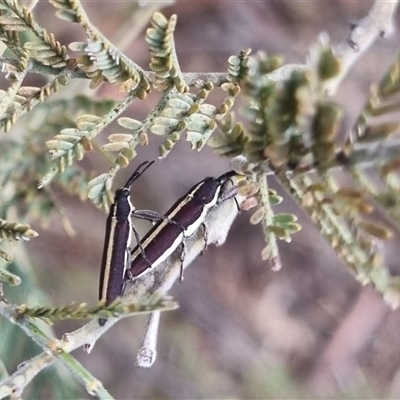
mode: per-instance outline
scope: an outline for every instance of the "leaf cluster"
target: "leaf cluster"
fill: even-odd
[[[134,304],[126,304],[122,305],[118,299],[106,306],[103,301],[94,307],[90,308],[85,302],[77,305],[73,303],[69,305],[61,307],[54,307],[44,306],[30,307],[25,304],[20,305],[15,307],[15,318],[19,319],[27,317],[41,319],[48,323],[51,323],[58,320],[69,319],[84,319],[107,318],[119,318],[125,316],[151,312],[157,310],[163,311],[166,310],[172,310],[177,308],[177,303],[173,301],[170,297],[151,297],[148,299],[143,299],[140,303]]]
[[[281,269],[278,244],[281,239],[288,243],[301,228],[296,215],[277,211],[274,207],[282,202],[282,197],[268,186],[268,176],[273,174],[313,221],[338,255],[362,284],[372,283],[393,308],[400,306],[399,277],[391,276],[383,256],[383,250],[394,229],[400,227],[400,180],[398,176],[400,161],[397,136],[400,126],[394,115],[399,110],[400,58],[396,59],[382,79],[371,88],[370,96],[350,132],[343,132],[342,121],[345,111],[330,98],[329,87],[344,71],[346,66],[325,38],[311,50],[307,64],[280,75],[286,68],[281,57],[246,49],[228,58],[226,73],[188,74],[181,71],[174,38],[177,16],[166,17],[158,11],[152,16],[145,38],[149,51],[149,72],[145,70],[124,54],[93,25],[79,0],[50,0],[57,17],[80,28],[85,36],[84,41],[61,45],[56,36],[37,24],[34,13],[13,0],[0,0],[0,39],[12,54],[11,59],[1,59],[8,88],[0,93],[0,127],[7,132],[24,116],[27,129],[19,134],[3,139],[0,150],[0,241],[32,238],[38,235],[28,224],[13,222],[15,214],[22,220],[38,217],[45,223],[54,210],[62,217],[66,229],[72,233],[63,209],[50,187],[51,181],[83,200],[88,199],[107,212],[112,199],[113,180],[120,169],[129,166],[137,155],[137,147],[147,145],[153,135],[165,137],[160,149],[160,158],[168,157],[183,136],[193,150],[201,151],[207,143],[218,154],[236,162],[242,160],[238,169],[247,179],[239,188],[239,193],[248,198],[242,205],[243,209],[255,208],[249,222],[262,226],[266,244],[261,257],[271,262],[274,270]],[[118,303],[88,308],[86,304],[57,307],[39,307],[19,306],[12,317],[22,324],[28,318],[39,318],[48,322],[68,318],[107,318],[176,307],[169,299],[161,299],[151,304],[122,305]],[[94,91],[102,85],[109,85],[124,93],[122,101],[100,100],[77,94],[72,85],[79,80],[87,80],[89,89]],[[145,100],[149,92],[157,92],[157,105],[141,120],[123,114],[137,101]],[[77,163],[89,155],[109,158],[111,165],[108,171],[95,176]],[[47,83],[33,87],[25,83],[32,71],[53,76]],[[0,281],[15,285],[20,284],[20,277],[0,268]],[[99,139],[100,133],[116,125],[118,130],[110,133],[106,144]],[[342,184],[335,172],[340,168],[352,184]],[[232,110],[240,94],[244,104],[239,115]],[[369,180],[366,165],[380,178],[379,185]],[[218,105],[210,99],[217,91],[224,96]],[[376,218],[379,213],[390,218],[391,227]],[[69,98],[54,97],[56,91],[70,91]],[[0,248],[0,256],[9,261],[12,256]]]

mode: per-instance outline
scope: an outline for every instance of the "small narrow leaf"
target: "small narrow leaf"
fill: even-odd
[[[82,114],[84,115],[80,115],[77,119],[77,123],[81,123],[85,122],[95,124],[102,122],[102,117],[96,115],[90,114]]]
[[[117,120],[117,121],[120,126],[126,129],[135,131],[139,129],[143,126],[143,123],[137,120],[130,118],[126,117],[122,117]]]
[[[128,142],[133,139],[133,135],[129,134],[121,133],[115,133],[108,136],[108,139],[110,143],[119,142]]]
[[[84,52],[87,45],[87,43],[85,42],[71,42],[68,46],[71,51],[78,52]]]
[[[265,210],[262,208],[260,208],[255,211],[255,213],[251,216],[250,221],[250,223],[253,225],[255,225],[261,222],[264,217],[265,213]]]
[[[17,286],[21,284],[21,278],[18,276],[2,268],[0,268],[0,282],[4,282],[12,286]]]
[[[361,221],[357,223],[358,227],[367,233],[379,239],[386,240],[392,237],[393,233],[392,231],[385,226],[382,225],[377,223],[374,223],[366,221]]]
[[[113,143],[109,143],[102,146],[102,150],[112,152],[118,152],[123,150],[129,147],[129,143],[125,142],[117,142]]]
[[[166,135],[171,133],[174,131],[174,127],[168,127],[164,125],[157,124],[152,126],[151,126],[150,130],[153,134],[158,135]]]
[[[271,205],[278,205],[282,203],[283,199],[281,196],[275,195],[269,195],[269,200]]]
[[[104,185],[106,180],[107,180],[108,176],[109,175],[105,173],[100,175],[88,182],[87,186],[88,188],[89,189],[95,186],[102,185]]]
[[[55,15],[60,19],[68,22],[79,23],[79,19],[74,11],[66,10],[60,10],[55,13]]]
[[[274,222],[279,225],[280,224],[284,225],[297,221],[297,216],[293,214],[285,213],[281,213],[279,214],[275,214],[273,218]]]
[[[255,197],[252,197],[248,198],[241,203],[240,206],[241,209],[247,211],[255,207],[259,204],[256,198]]]

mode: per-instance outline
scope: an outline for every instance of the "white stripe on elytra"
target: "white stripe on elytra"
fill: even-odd
[[[197,219],[196,221],[189,226],[182,232],[178,235],[170,247],[156,260],[152,263],[151,267],[152,269],[156,267],[161,263],[167,259],[175,250],[182,241],[184,237],[187,238],[194,234],[203,222],[208,211],[212,207],[217,203],[219,195],[221,189],[221,185],[217,189],[213,198],[210,202],[204,205],[201,215]],[[149,270],[147,269],[141,273],[134,278],[137,278],[141,276]]]
[[[129,233],[127,241],[127,246],[129,246],[131,242],[132,238],[133,224],[132,219],[132,215],[135,210],[136,210],[131,201],[130,197],[127,198],[130,208],[130,214],[128,218],[129,226]],[[125,276],[125,273],[128,268],[130,259],[130,252],[127,247],[125,252],[124,263],[123,276]]]
[[[191,236],[200,226],[202,224],[209,209],[214,206],[217,202],[219,195],[221,187],[220,185],[217,189],[213,198],[209,203],[204,205],[203,209],[201,214],[196,221],[195,221],[185,229],[183,233],[186,238]]]

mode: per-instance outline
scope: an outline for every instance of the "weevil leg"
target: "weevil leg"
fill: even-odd
[[[128,266],[130,265],[132,261],[132,257],[131,253],[133,249],[132,248],[131,246],[128,246],[126,250],[126,265]]]
[[[234,199],[238,212],[242,211],[241,210],[240,206],[236,197],[234,197]]]
[[[178,226],[182,231],[183,232],[185,231],[185,227],[180,223],[166,216],[162,216],[162,218],[164,221],[168,221],[168,223]]]
[[[186,229],[178,222],[174,220],[169,218],[169,217],[154,211],[150,210],[135,210],[132,215],[136,218],[150,221],[154,223],[161,221],[168,221],[168,223],[176,225],[183,231]]]
[[[147,257],[145,253],[145,251],[141,243],[140,237],[138,232],[134,226],[132,226],[132,229],[134,233],[135,239],[142,255],[144,260],[145,260],[148,265],[150,266],[152,265],[151,263]]]
[[[155,211],[149,210],[135,210],[132,212],[132,216],[136,218],[153,222],[153,223],[158,222],[163,219],[163,215]]]
[[[180,270],[179,281],[182,282],[183,282],[184,279],[183,274],[184,266],[184,262],[186,255],[186,244],[184,240],[181,242],[181,246],[180,263],[181,261]]]
[[[135,278],[132,275],[132,273],[130,269],[128,269],[125,271],[125,275],[124,278],[125,282],[130,281],[131,281]]]
[[[121,291],[121,296],[122,296],[125,290],[127,281],[124,276],[124,280]],[[125,274],[126,276],[126,271]]]
[[[208,243],[208,229],[205,223],[203,221],[202,226],[204,231],[203,236],[204,241],[204,245],[200,255],[203,255],[206,249],[207,249]]]

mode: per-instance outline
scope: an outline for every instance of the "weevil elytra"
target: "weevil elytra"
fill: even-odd
[[[138,245],[132,252],[130,262],[130,267],[126,271],[126,279],[133,279],[144,273],[150,268],[154,268],[170,256],[178,246],[182,247],[181,261],[183,262],[185,254],[185,238],[189,237],[203,224],[204,230],[205,245],[207,242],[207,231],[206,227],[203,223],[209,209],[216,205],[220,198],[222,188],[225,184],[232,176],[237,175],[234,171],[230,171],[216,178],[208,177],[195,185],[171,207],[165,215],[166,219],[156,224],[146,235],[142,240],[140,244],[143,252]],[[169,223],[170,220],[174,221],[174,224]],[[234,193],[229,197],[235,197]]]
[[[154,221],[163,218],[156,213],[144,210],[136,210],[130,199],[130,190],[132,185],[155,161],[147,162],[147,161],[139,165],[123,187],[116,190],[113,204],[111,205],[106,224],[104,244],[100,276],[99,295],[99,300],[105,300],[107,305],[120,295],[123,287],[125,271],[129,257],[129,247],[133,231],[140,251],[141,247],[139,235],[132,222],[132,217],[147,219]],[[104,324],[106,319],[100,319],[100,324]]]

